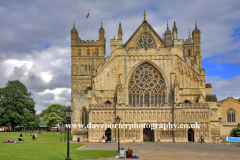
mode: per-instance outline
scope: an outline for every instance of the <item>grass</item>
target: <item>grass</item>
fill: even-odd
[[[23,139],[26,139],[26,141],[18,141],[17,140],[21,132],[0,132],[0,154],[1,160],[33,160],[31,159],[38,160],[46,159],[57,160],[61,160],[67,158],[67,143],[60,143],[60,132],[42,132],[39,136],[38,132],[33,132],[33,133],[37,134],[37,140],[35,141],[32,140],[32,136],[25,136],[25,134],[30,134],[31,132],[23,132]],[[117,151],[97,150],[74,150],[78,148],[84,145],[83,144],[77,143],[70,143],[70,158],[73,160],[81,160],[89,158],[94,159],[109,157],[119,154]],[[18,144],[13,144],[3,143],[6,139],[11,140],[17,141]],[[65,133],[62,134],[64,140]]]

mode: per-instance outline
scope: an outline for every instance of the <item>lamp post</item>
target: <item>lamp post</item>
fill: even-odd
[[[73,110],[72,111],[70,106],[67,106],[69,107],[65,110],[64,111],[65,113],[67,118],[67,122],[69,122],[69,120],[72,114]],[[71,160],[71,158],[69,156],[69,124],[68,127],[68,134],[67,147],[67,158],[64,160]]]
[[[117,116],[116,121],[116,122],[118,125],[118,153],[120,151],[120,147],[119,134],[119,127],[121,118],[118,117],[120,116]]]

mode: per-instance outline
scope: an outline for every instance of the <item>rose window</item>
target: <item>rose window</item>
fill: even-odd
[[[142,105],[143,103],[148,105],[151,104],[157,105],[158,104],[165,103],[165,95],[166,85],[164,80],[162,76],[156,68],[151,65],[147,63],[145,63],[141,65],[133,72],[128,86],[129,96],[129,104],[132,105]]]

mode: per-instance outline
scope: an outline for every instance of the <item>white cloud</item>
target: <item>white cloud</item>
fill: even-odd
[[[212,85],[212,92],[217,95],[217,100],[220,101],[227,98],[228,97],[235,97],[236,99],[240,98],[240,84],[239,86],[240,79],[240,75],[237,76],[229,79],[224,79],[220,77],[206,77],[206,79],[207,83],[211,83]]]

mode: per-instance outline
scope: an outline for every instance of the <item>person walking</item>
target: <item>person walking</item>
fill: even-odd
[[[133,139],[133,143],[135,143],[135,139],[136,139],[134,135]]]
[[[102,138],[104,144],[105,140],[105,137],[104,136]]]
[[[100,136],[100,144],[102,140],[102,136]]]
[[[107,144],[108,137],[106,135],[105,139]]]
[[[33,134],[32,138],[34,141],[35,137],[35,134]]]
[[[201,144],[202,142],[205,143],[204,141],[204,138],[201,134],[200,140],[201,138]]]
[[[216,145],[218,141],[220,146],[220,141],[218,135],[216,138]]]
[[[157,143],[160,142],[161,144],[160,137],[161,136],[158,136],[158,140]]]

